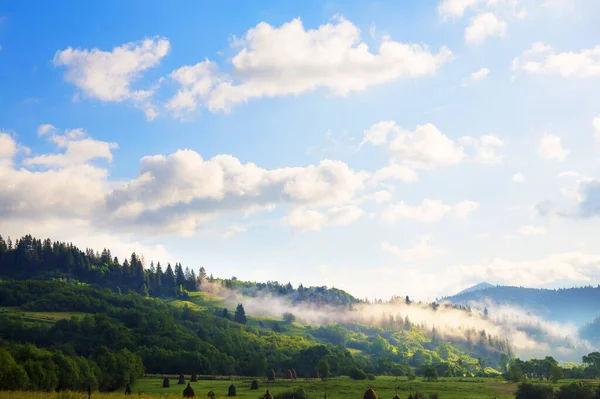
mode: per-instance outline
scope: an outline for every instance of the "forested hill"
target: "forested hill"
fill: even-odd
[[[237,290],[242,294],[248,296],[267,294],[278,296],[287,296],[293,303],[306,302],[315,304],[348,305],[359,302],[356,298],[339,289],[323,287],[305,287],[301,285],[295,289],[291,284],[281,284],[277,282],[255,283],[238,281],[235,277],[231,279],[219,279],[207,274],[204,267],[199,268],[197,273],[192,269],[183,266],[179,263],[163,265],[159,263],[148,262],[133,252],[129,258],[122,261],[112,255],[110,249],[103,249],[101,253],[90,249],[82,250],[71,244],[62,242],[53,242],[49,239],[41,240],[28,235],[12,242],[10,238],[5,240],[0,234],[0,278],[20,280],[25,279],[34,279],[43,280],[60,279],[83,282],[99,288],[108,288],[125,292],[132,290],[143,295],[158,297],[180,296],[185,292],[193,292],[202,290],[208,285],[219,284],[227,288]]]
[[[600,286],[549,290],[508,286],[496,286],[481,290],[477,290],[448,297],[441,299],[450,301],[455,304],[466,305],[472,302],[484,303],[488,301],[498,304],[518,306],[546,319],[563,322],[573,322],[580,326],[591,321],[600,315]]]

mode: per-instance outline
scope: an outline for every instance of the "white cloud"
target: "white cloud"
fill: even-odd
[[[401,180],[407,183],[412,183],[418,180],[418,174],[414,170],[409,167],[404,165],[393,164],[382,168],[373,173],[372,180],[376,183],[382,182],[388,180],[396,179]]]
[[[483,0],[443,0],[439,3],[437,8],[439,13],[445,18],[450,17],[462,17],[467,9],[472,8],[481,3]]]
[[[443,250],[435,248],[430,245],[430,237],[423,236],[420,241],[410,248],[404,249],[386,242],[381,245],[382,249],[393,254],[400,259],[406,261],[413,261],[427,259],[443,253]]]
[[[596,117],[595,117],[592,122],[593,123],[594,131],[594,136],[596,140],[600,142],[600,116]]]
[[[459,164],[466,158],[463,148],[458,145],[451,139],[442,133],[431,123],[417,126],[414,131],[408,131],[401,128],[394,121],[384,121],[374,125],[364,133],[363,144],[369,142],[376,146],[385,145],[390,153],[392,163],[403,165],[412,169],[433,169],[440,166],[446,166]],[[392,135],[391,139],[387,138]]]
[[[349,224],[359,219],[364,213],[360,208],[354,205],[347,205],[340,207],[334,207],[329,209],[324,212],[321,212],[303,207],[294,208],[290,214],[283,219],[285,223],[300,231],[308,231],[310,230],[317,231],[329,226],[341,226]]]
[[[569,151],[565,149],[562,145],[560,137],[547,133],[545,133],[541,139],[538,148],[538,153],[544,158],[550,160],[554,160],[563,161],[569,155]]]
[[[390,201],[392,196],[392,193],[386,190],[381,190],[376,192],[364,195],[357,200],[356,203],[359,204],[368,201],[372,201],[378,204],[385,203]]]
[[[198,224],[221,213],[247,211],[259,209],[269,209],[278,204],[288,204],[300,207],[314,207],[339,206],[351,203],[362,188],[367,175],[363,172],[355,172],[342,162],[325,160],[314,166],[287,168],[268,170],[259,167],[252,163],[243,164],[234,156],[220,155],[206,161],[196,152],[189,150],[181,150],[167,156],[160,155],[144,157],[141,161],[141,171],[139,177],[116,189],[110,194],[107,204],[114,218],[127,225],[145,225],[151,228],[193,232]]]
[[[10,134],[0,131],[0,159],[12,159],[17,152],[17,145],[16,141],[12,138]]]
[[[216,65],[207,60],[193,66],[185,66],[173,72],[171,77],[181,84],[181,89],[167,104],[174,114],[194,110],[200,103],[212,111],[229,111],[234,104],[245,102],[253,98],[296,95],[324,88],[336,95],[343,96],[349,93],[363,91],[370,86],[386,83],[402,78],[414,78],[435,74],[439,68],[451,59],[451,51],[443,46],[438,53],[433,53],[425,45],[400,43],[384,36],[376,52],[371,52],[368,47],[361,39],[358,27],[341,17],[336,17],[332,22],[306,31],[301,20],[297,18],[278,27],[274,27],[265,22],[260,23],[246,33],[243,39],[236,40],[234,46],[242,47],[232,59],[232,70],[230,74],[218,73]]]
[[[577,52],[572,51],[568,52],[559,53],[551,47],[541,42],[535,42],[530,49],[525,51],[521,56],[517,57],[513,60],[512,67],[514,71],[520,70],[530,74],[545,75],[555,75],[567,78],[572,77],[585,78],[596,77],[600,76],[600,44],[590,49],[584,49]]]
[[[522,226],[519,230],[519,234],[523,236],[535,236],[544,235],[548,232],[545,228],[537,226],[533,226],[529,225],[530,226]]]
[[[489,75],[490,71],[488,68],[483,67],[477,71],[470,74],[470,76],[469,76],[471,80],[476,81],[481,80],[485,78]]]
[[[389,205],[382,213],[382,218],[389,223],[394,223],[399,220],[412,220],[425,223],[430,223],[438,221],[445,217],[464,218],[479,207],[479,203],[472,201],[463,201],[453,204],[446,204],[439,200],[424,199],[421,204],[414,206],[407,205],[403,202]]]
[[[484,42],[489,37],[502,37],[506,36],[507,26],[506,22],[500,19],[494,14],[489,12],[479,14],[472,19],[470,25],[465,30],[465,42],[470,45],[478,45]]]
[[[518,173],[514,173],[511,178],[513,182],[518,183],[524,183],[526,179],[524,175],[520,173],[516,172]]]
[[[484,164],[497,164],[502,163],[503,159],[502,155],[498,153],[498,150],[504,147],[504,142],[494,134],[487,134],[478,138],[468,137],[461,138],[461,141],[465,146],[470,147],[475,151],[475,156],[473,159],[477,162]]]
[[[168,40],[164,38],[155,37],[136,42],[130,42],[114,48],[110,51],[105,51],[95,48],[91,50],[69,48],[56,52],[52,63],[58,67],[66,67],[65,80],[75,85],[84,96],[110,102],[121,102],[125,100],[130,100],[145,112],[148,119],[153,119],[156,115],[156,109],[150,104],[149,100],[153,93],[153,90],[132,90],[131,84],[142,76],[143,72],[158,65],[163,57],[169,52],[170,44]]]
[[[118,144],[96,140],[86,137],[84,129],[77,129],[65,130],[64,135],[58,135],[58,129],[51,125],[45,124],[38,127],[38,135],[45,136],[49,135],[49,140],[55,144],[60,148],[64,148],[65,152],[61,154],[45,154],[25,159],[23,163],[28,166],[37,165],[43,166],[51,168],[81,165],[87,164],[90,160],[103,159],[112,162],[112,150],[118,148]]]

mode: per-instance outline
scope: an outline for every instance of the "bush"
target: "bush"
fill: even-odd
[[[515,396],[516,399],[553,399],[553,391],[551,387],[543,385],[535,385],[528,383],[523,383],[518,386]]]
[[[296,388],[295,390],[291,391],[284,392],[276,395],[274,399],[308,399],[308,395],[306,391],[302,388]]]
[[[374,374],[370,374],[370,373],[366,375],[367,379],[370,380],[375,380],[376,378]]]
[[[563,385],[556,393],[555,398],[558,399],[569,399],[573,398],[582,399],[596,399],[600,396],[596,396],[600,393],[600,387],[595,395],[592,387],[588,384],[578,383],[574,382],[567,385]]]
[[[367,378],[367,374],[362,370],[357,367],[353,367],[349,370],[348,375],[349,377],[354,380],[363,380]]]

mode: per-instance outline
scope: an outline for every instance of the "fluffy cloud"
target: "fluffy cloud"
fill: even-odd
[[[414,131],[405,130],[392,121],[383,121],[373,125],[365,131],[359,149],[369,142],[374,146],[385,147],[388,151],[390,158],[390,164],[373,173],[372,180],[377,183],[385,180],[398,179],[410,183],[418,179],[417,170],[430,170],[440,167],[457,165],[469,159],[481,163],[500,163],[503,156],[497,152],[505,145],[497,136],[490,134],[484,135],[478,138],[470,137],[462,137],[459,142],[474,152],[474,156],[469,158],[461,145],[439,131],[436,126],[430,123],[417,126]]]
[[[462,17],[467,9],[472,8],[482,2],[482,0],[442,0],[438,5],[438,11],[444,18],[451,17]]]
[[[507,26],[506,22],[500,19],[494,14],[489,12],[479,14],[472,19],[469,26],[465,30],[465,42],[470,45],[478,45],[484,42],[489,37],[502,37],[506,36]]]
[[[400,220],[412,220],[425,223],[429,223],[436,222],[446,217],[464,218],[479,207],[479,203],[472,201],[463,201],[453,204],[446,204],[439,200],[424,199],[421,204],[414,206],[407,205],[403,202],[392,204],[385,208],[381,215],[384,220],[390,223],[394,223]]]
[[[232,69],[230,73],[219,73],[215,64],[206,60],[195,65],[182,67],[172,73],[171,78],[179,83],[181,88],[167,105],[175,113],[194,110],[200,103],[212,111],[227,111],[234,105],[254,98],[296,95],[324,88],[336,95],[344,96],[352,92],[362,91],[373,85],[383,84],[401,78],[414,78],[435,74],[439,68],[451,59],[451,51],[444,47],[435,54],[425,45],[401,43],[384,36],[376,52],[371,52],[368,47],[361,39],[358,27],[341,17],[337,17],[330,23],[322,25],[315,29],[305,29],[301,20],[297,18],[276,28],[263,21],[248,31],[242,39],[234,41],[240,49],[232,59]]]
[[[156,116],[156,111],[149,101],[153,90],[132,90],[131,84],[141,77],[142,73],[148,69],[157,66],[170,50],[170,44],[168,39],[156,37],[136,42],[130,42],[114,48],[110,51],[103,51],[96,48],[90,50],[69,48],[56,52],[52,63],[58,67],[66,67],[65,80],[75,85],[84,96],[110,102],[121,102],[125,100],[131,100],[139,107],[143,109],[150,120]]]
[[[550,160],[554,160],[563,161],[568,155],[569,151],[565,149],[562,145],[560,137],[547,133],[545,133],[541,139],[538,148],[538,153],[544,158]]]
[[[590,49],[584,49],[577,52],[572,51],[560,53],[555,50],[551,47],[541,42],[535,42],[530,49],[525,51],[521,56],[517,57],[513,60],[512,67],[514,71],[522,71],[530,74],[545,75],[554,75],[567,78],[572,77],[585,78],[596,77],[600,76],[600,44]]]
[[[349,224],[359,219],[364,213],[360,208],[354,205],[347,205],[340,207],[334,207],[322,212],[302,207],[294,208],[290,214],[283,219],[285,223],[300,231],[307,231],[312,230],[317,231],[329,226],[341,226]]]
[[[517,172],[512,175],[511,180],[516,183],[524,183],[526,179],[524,175],[520,173]]]
[[[141,171],[139,177],[114,190],[107,199],[108,209],[115,219],[127,225],[146,225],[168,230],[194,230],[200,222],[224,212],[235,212],[269,208],[279,204],[310,207],[338,206],[352,201],[356,193],[363,188],[366,173],[353,171],[343,162],[325,160],[314,166],[266,170],[251,163],[243,164],[234,156],[220,155],[206,161],[196,151],[182,150],[167,156],[160,155],[145,157],[141,160]]]
[[[38,134],[42,136],[48,136],[49,140],[54,143],[57,147],[65,150],[65,152],[60,154],[45,154],[25,159],[23,164],[30,166],[36,165],[51,168],[60,168],[69,166],[86,165],[90,161],[98,159],[104,159],[111,163],[112,159],[112,150],[118,148],[118,144],[95,140],[87,137],[84,129],[78,129],[66,130],[63,135],[58,134],[58,129],[51,125],[41,125],[38,129]]]
[[[15,154],[16,154],[17,150],[17,144],[15,140],[8,133],[0,132],[0,159],[12,159]]]
[[[443,253],[443,250],[432,247],[430,243],[431,238],[426,236],[422,237],[420,241],[410,248],[404,249],[386,242],[382,243],[381,247],[383,250],[393,254],[400,259],[404,261],[413,261],[427,259]]]
[[[470,80],[475,81],[481,80],[486,78],[489,75],[490,71],[488,68],[483,67],[477,71],[474,72],[469,75]]]
[[[503,157],[502,155],[498,153],[498,150],[504,147],[504,142],[494,134],[487,134],[478,138],[466,137],[461,138],[461,142],[466,146],[470,147],[474,150],[475,154],[473,159],[477,162],[484,164],[497,164],[502,163]]]

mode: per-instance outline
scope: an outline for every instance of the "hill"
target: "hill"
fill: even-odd
[[[600,309],[598,305],[600,301],[600,286],[562,289],[541,289],[507,286],[496,286],[483,289],[459,293],[459,294],[441,299],[462,305],[479,304],[474,306],[482,308],[489,304],[516,306],[524,309],[544,319],[566,323],[571,322],[581,326],[600,316]]]
[[[207,276],[202,268],[198,274],[177,264],[163,272],[159,264],[145,268],[137,254],[121,263],[106,249],[99,253],[90,250],[82,251],[70,244],[39,240],[27,236],[14,242],[0,240],[0,361],[11,366],[11,383],[30,389],[81,389],[89,385],[105,390],[112,390],[134,380],[144,373],[264,376],[270,368],[280,376],[293,367],[300,377],[314,377],[316,372],[362,379],[369,374],[405,375],[422,374],[428,365],[433,365],[441,375],[478,375],[505,370],[513,354],[508,342],[466,325],[459,337],[394,312],[395,304],[365,304],[343,291],[325,287],[293,287],[275,282],[255,283]],[[437,305],[413,303],[406,298],[401,305],[417,314],[443,311]],[[313,323],[308,318],[320,313],[323,322]],[[468,319],[467,310],[448,308]],[[266,315],[255,315],[254,309],[269,309]]]

